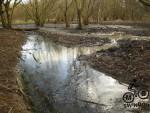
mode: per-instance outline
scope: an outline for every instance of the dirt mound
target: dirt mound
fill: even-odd
[[[73,34],[69,35],[66,33],[67,34],[63,33],[56,33],[49,31],[47,31],[41,30],[37,32],[41,35],[49,38],[53,41],[57,43],[59,43],[69,47],[70,46],[88,46],[86,47],[95,46],[100,46],[110,42],[111,41],[107,38],[94,37],[95,36],[91,37],[92,36],[75,35]]]
[[[118,47],[114,47],[107,50],[98,51],[97,53],[93,54],[88,57],[89,64],[94,68],[111,76],[112,76],[122,82],[128,82],[132,79],[134,78],[141,79],[142,81],[145,85],[149,85],[150,75],[150,41],[142,40],[131,40],[127,39],[129,40],[122,40],[118,41],[119,46]]]

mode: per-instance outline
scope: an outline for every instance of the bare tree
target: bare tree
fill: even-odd
[[[2,7],[4,0],[0,0],[0,15],[4,14],[3,13],[3,8],[2,10],[3,5]]]
[[[141,3],[147,6],[150,6],[150,0],[139,0]]]
[[[35,22],[36,26],[40,26],[42,27],[45,23],[48,18],[49,15],[51,11],[54,7],[55,4],[57,0],[29,0],[29,3],[27,4],[23,4],[24,8],[25,8],[26,12],[31,19]]]
[[[14,10],[16,7],[22,0],[1,0],[0,2],[0,6],[1,18],[2,24],[4,28],[11,28],[12,26],[12,18]]]
[[[83,13],[83,23],[84,25],[88,25],[89,23],[89,19],[94,10],[93,11],[96,1],[97,0],[86,0],[85,3],[85,7]]]
[[[66,24],[66,27],[70,27],[69,20],[69,10],[71,7],[73,3],[73,0],[61,0],[61,3],[60,1],[59,6],[60,12],[63,12],[65,24]],[[59,15],[61,15],[60,13]]]
[[[5,27],[5,21],[3,13],[4,13],[3,8],[3,4],[4,0],[0,0],[0,14],[1,18],[2,26]]]
[[[85,0],[74,0],[75,2],[76,9],[77,13],[78,21],[78,28],[81,29],[82,29],[82,15],[85,3]]]
[[[79,30],[80,29],[82,29],[83,25],[87,25],[91,22],[95,22],[99,23],[102,21],[106,21],[121,20],[123,21],[128,20],[132,21],[133,20],[141,20],[148,17],[148,14],[137,0],[27,0],[30,2],[27,2],[22,5],[25,9],[25,14],[27,14],[28,19],[32,19],[35,23],[38,26],[42,26],[47,22],[63,22],[66,24],[66,28],[70,26],[70,23],[77,22]],[[5,12],[5,16],[3,13],[4,11],[4,4],[0,5],[1,19],[1,21],[7,21],[7,19],[5,19],[6,14]],[[147,6],[149,6],[150,2],[150,0],[138,0],[142,3]],[[0,2],[3,3],[2,1],[12,1],[10,0],[2,0]],[[19,17],[17,14],[20,14],[16,12],[14,13]],[[3,22],[1,23],[5,23],[7,22]],[[11,6],[12,8],[12,3]]]

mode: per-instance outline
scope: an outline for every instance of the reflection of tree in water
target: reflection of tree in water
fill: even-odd
[[[29,85],[28,91],[27,91],[31,98],[30,97],[31,101],[32,107],[34,111],[34,112],[41,113],[49,113],[53,112],[54,113],[59,113],[54,109],[53,102],[54,104],[54,100],[53,95],[47,95],[39,85],[35,83],[31,83],[27,85]],[[50,90],[49,93],[50,94],[52,94]],[[32,80],[31,78],[30,80]]]
[[[32,46],[37,49],[33,51],[30,52],[32,52],[31,61],[32,59],[34,64],[30,63],[33,65],[36,65],[40,67],[36,69],[38,76],[33,76],[31,77],[36,77],[32,79],[38,81],[43,81],[45,85],[40,85],[40,82],[36,83],[36,86],[38,83],[38,88],[34,89],[37,94],[35,94],[36,96],[32,98],[36,99],[38,99],[34,101],[38,103],[37,107],[41,113],[49,113],[48,110],[51,112],[56,113],[55,110],[64,110],[64,113],[67,109],[69,113],[97,113],[99,112],[95,112],[95,109],[90,107],[91,105],[98,106],[97,103],[91,102],[90,100],[84,99],[80,99],[79,89],[78,88],[80,84],[84,82],[87,84],[86,87],[86,92],[90,92],[89,91],[89,80],[88,82],[89,75],[83,76],[79,76],[82,72],[86,70],[86,64],[87,63],[83,62],[76,61],[76,58],[82,54],[90,53],[91,52],[96,49],[88,48],[77,48],[79,47],[68,48],[61,46],[57,45],[54,43],[48,41],[48,39],[41,38],[37,37],[38,38],[34,38]],[[88,93],[84,96],[88,99]],[[50,79],[48,79],[44,77],[48,77]],[[57,80],[57,77],[59,77],[59,80]],[[65,76],[64,79],[62,76]],[[54,86],[57,85],[58,83],[58,86]],[[36,62],[33,61],[35,60]],[[50,72],[50,77],[49,75]]]
[[[89,96],[90,88],[89,90],[90,83],[89,78],[91,78],[91,76],[89,75],[87,63],[83,61],[84,62],[74,61],[72,65],[72,74],[68,80],[67,85],[67,94],[66,94],[68,99],[70,100],[70,98],[73,104],[74,102],[74,107],[79,109],[78,113],[79,112],[80,113],[81,111],[85,113],[100,113],[98,112],[102,113],[102,106],[105,106],[103,105],[92,101],[92,99],[91,101]],[[79,89],[77,89],[81,86],[82,88],[82,83],[84,83],[85,81],[86,86],[85,90],[87,90],[84,92],[87,92],[84,98],[80,96]],[[86,73],[84,75],[86,76],[79,75],[82,73]],[[95,83],[94,85],[96,85]],[[68,92],[69,90],[69,93]],[[68,96],[69,95],[69,98]]]

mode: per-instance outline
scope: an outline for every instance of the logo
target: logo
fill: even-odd
[[[137,98],[144,99],[148,99],[149,95],[149,91],[147,89],[143,88],[142,89],[140,88],[139,87],[138,81],[135,79],[134,78],[130,84],[129,84],[128,88],[129,92],[126,92],[123,96],[123,101],[126,103],[133,103],[136,97]]]

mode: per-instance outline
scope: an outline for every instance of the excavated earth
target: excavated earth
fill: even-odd
[[[117,47],[113,47],[106,50],[97,51],[97,52],[84,58],[85,59],[88,61],[89,65],[98,70],[101,72],[103,72],[117,79],[122,82],[129,83],[132,79],[136,79],[140,81],[139,84],[139,85],[143,86],[150,86],[149,82],[150,80],[150,41],[146,40],[135,40],[127,39],[125,40],[123,39],[118,41],[118,45]]]

